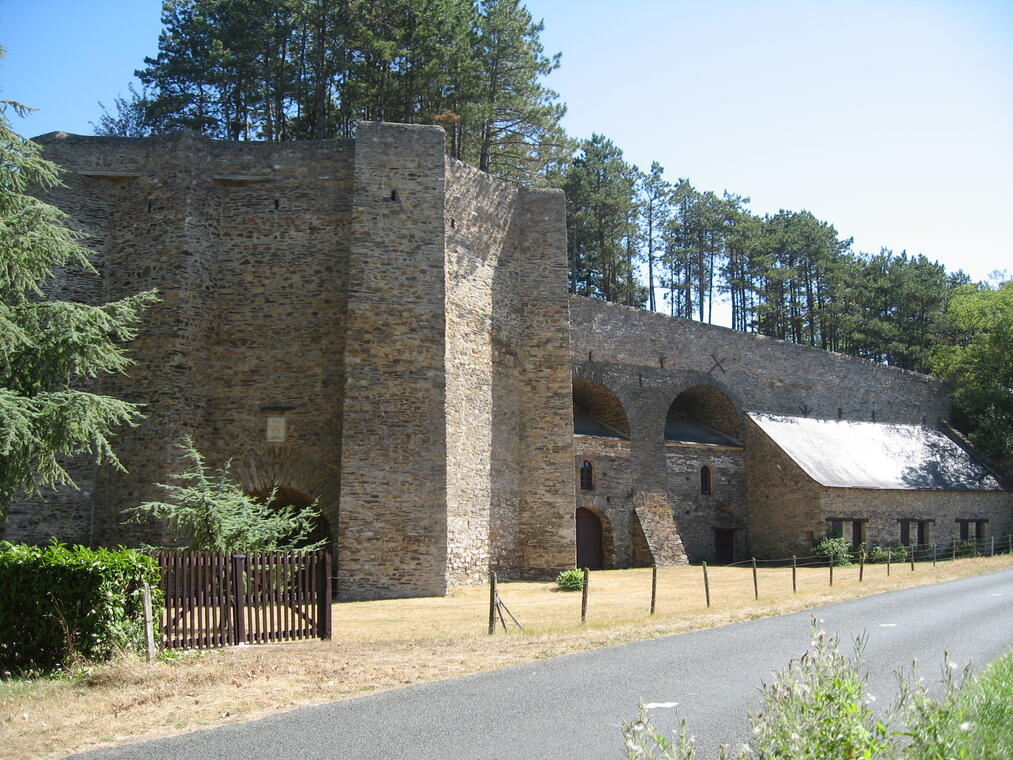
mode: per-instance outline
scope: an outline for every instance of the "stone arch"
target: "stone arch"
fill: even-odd
[[[574,432],[603,437],[611,437],[630,438],[630,423],[624,407],[618,396],[603,383],[580,376],[574,376],[572,382],[574,425]]]
[[[742,438],[742,419],[736,404],[723,391],[711,384],[697,384],[684,389],[672,401],[667,412],[665,431],[667,440],[675,440],[679,430],[691,430],[697,425],[696,433],[704,438],[708,437],[705,428],[709,428],[721,435],[712,440],[703,440],[699,442],[716,443],[738,443]],[[720,440],[722,436],[728,440],[724,441]]]
[[[303,448],[292,444],[271,444],[248,449],[243,457],[233,460],[233,470],[245,490],[250,494],[265,497],[275,488],[279,488],[279,495],[292,501],[278,500],[278,504],[289,503],[298,506],[316,501],[326,524],[332,546],[336,545],[339,526],[339,509],[340,481],[337,471],[322,462]]]

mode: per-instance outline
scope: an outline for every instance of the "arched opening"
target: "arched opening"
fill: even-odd
[[[667,442],[741,446],[741,425],[739,416],[733,403],[721,392],[710,386],[701,385],[689,388],[678,395],[671,404],[666,418],[665,437]]]
[[[616,395],[602,384],[583,378],[574,377],[572,382],[573,398],[574,434],[605,438],[629,438],[630,430],[628,420],[622,404]]]
[[[712,472],[710,466],[704,465],[700,471],[700,489],[702,495],[712,495]]]
[[[601,570],[604,566],[603,525],[596,512],[582,507],[576,510],[576,564],[578,568],[587,568],[591,570]]]
[[[294,489],[279,487],[274,493],[274,497],[270,502],[271,506],[280,508],[288,506],[297,507],[303,507],[311,505],[314,500],[306,494]],[[330,549],[334,540],[328,520],[321,512],[317,518],[313,531],[299,543],[303,546],[309,546],[322,540],[326,541],[325,548]],[[272,489],[264,489],[250,494],[255,498],[264,502],[271,498]]]
[[[593,465],[589,460],[584,460],[580,467],[580,490],[585,491],[590,491],[594,489],[594,470]]]

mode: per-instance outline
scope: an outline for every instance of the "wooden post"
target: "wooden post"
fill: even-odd
[[[833,555],[828,557],[829,575],[829,586],[832,587],[833,585],[834,563],[834,559]]]
[[[994,556],[994,536],[990,536],[990,556]]]
[[[758,588],[757,571],[756,560],[754,556],[752,559],[752,574],[754,589],[754,600],[758,600]]]
[[[143,600],[144,624],[145,630],[147,662],[153,662],[156,654],[154,638],[153,617],[151,597],[151,590],[146,580],[142,588]]]
[[[911,572],[914,572],[915,566],[914,561],[915,549],[915,545],[911,544],[909,548],[910,552],[910,568]]]
[[[793,593],[797,593],[797,559],[796,555],[792,555],[792,585]]]
[[[319,607],[318,614],[320,630],[319,635],[320,639],[328,640],[332,639],[332,597],[331,574],[331,555],[329,550],[321,550],[320,573],[318,592]]]
[[[582,600],[581,605],[581,623],[582,625],[586,623],[586,617],[588,596],[589,578],[589,569],[585,567],[583,571]]]
[[[235,640],[231,643],[237,645],[246,642],[245,609],[245,554],[233,554],[232,570],[233,580],[232,586],[234,593],[233,607],[235,624],[234,633]]]
[[[952,542],[952,560],[955,561],[956,557],[956,547],[957,543],[956,539],[952,539],[951,544]]]
[[[708,575],[707,570],[707,566],[706,562],[702,562],[703,573],[705,590],[706,606],[709,608],[711,604]]]
[[[891,546],[887,546],[888,557],[887,558],[887,575],[890,576],[891,574],[892,550]]]
[[[861,554],[860,560],[860,564],[859,583],[863,582],[864,578],[864,567],[866,559],[866,552],[863,550]]]
[[[656,609],[656,600],[657,578],[657,567],[655,564],[652,568],[652,586],[651,591],[650,614],[654,616]]]
[[[496,628],[496,624],[497,576],[495,570],[490,573],[490,589],[489,606],[488,629],[488,635],[494,635]]]
[[[934,542],[932,545],[932,560],[933,568],[936,568],[937,546]]]

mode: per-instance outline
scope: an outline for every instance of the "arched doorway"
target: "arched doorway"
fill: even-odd
[[[604,566],[603,535],[603,528],[600,518],[591,510],[581,507],[576,510],[576,564],[578,568],[587,568],[591,570],[601,570]]]
[[[303,507],[311,505],[314,500],[306,494],[294,489],[279,487],[274,493],[274,497],[270,502],[271,506],[280,508],[288,506],[295,507]],[[310,546],[323,540],[327,549],[331,548],[333,538],[327,518],[321,513],[317,519],[313,531],[299,543],[303,546]],[[255,498],[261,501],[266,501],[271,497],[272,489],[266,489],[250,494]]]
[[[604,385],[581,377],[574,377],[572,381],[572,391],[574,422],[574,434],[593,437],[629,439],[630,428],[627,416],[619,398]]]

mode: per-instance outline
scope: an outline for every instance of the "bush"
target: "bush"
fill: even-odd
[[[846,566],[851,564],[851,550],[850,543],[847,539],[840,537],[835,538],[828,536],[819,541],[814,547],[815,553],[832,561],[835,566]]]
[[[583,589],[583,571],[579,569],[570,569],[560,572],[556,577],[555,581],[559,589],[566,591],[578,591]]]
[[[156,621],[161,607],[158,568],[153,558],[129,549],[71,547],[55,542],[48,546],[38,547],[0,542],[0,669],[21,672],[55,669],[78,659],[90,660],[107,659],[117,651],[142,649],[145,641],[142,590],[145,580],[151,588]]]
[[[874,562],[885,563],[888,559],[893,562],[901,562],[908,558],[907,548],[899,544],[881,546],[879,545],[873,546],[868,550],[867,557],[867,562]]]

